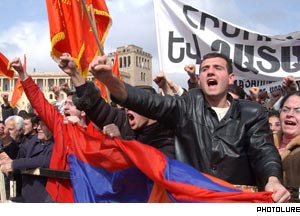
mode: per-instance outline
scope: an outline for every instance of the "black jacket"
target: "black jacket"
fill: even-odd
[[[122,138],[128,140],[135,139],[141,142],[152,146],[156,148],[164,153],[172,159],[175,158],[174,133],[164,124],[158,122],[135,131],[131,130],[125,111],[116,107],[112,107],[101,98],[99,89],[95,87],[94,82],[87,82],[86,87],[84,91],[84,95],[78,94],[82,96],[79,98],[73,97],[74,103],[79,110],[84,110],[90,120],[95,123],[98,127],[102,129],[105,125],[113,123],[118,127],[121,133]]]
[[[263,190],[269,176],[277,176],[282,182],[282,167],[280,157],[278,152],[274,146],[271,132],[269,128],[267,111],[260,105],[254,102],[243,100],[234,100],[228,93],[228,99],[231,105],[227,113],[220,123],[215,112],[206,102],[200,89],[192,89],[187,95],[180,97],[153,95],[126,84],[128,96],[127,101],[121,105],[126,107],[152,119],[156,119],[168,125],[175,131],[178,142],[176,145],[176,152],[178,152],[178,159],[191,165],[202,172],[218,177],[233,184],[252,185],[256,185]],[[115,102],[119,102],[112,97]]]
[[[5,123],[5,120],[9,117],[13,115],[17,115],[18,111],[19,110],[15,107],[16,108],[13,108],[9,105],[5,106],[7,105],[3,104],[1,105],[2,113],[2,119]]]
[[[48,168],[49,166],[52,153],[53,145],[53,139],[47,140],[43,145],[37,138],[37,133],[28,141],[20,145],[20,149],[19,153],[18,158],[13,160],[13,164],[12,164],[14,172],[20,172],[24,170],[37,168],[39,167]],[[22,192],[23,202],[35,203],[40,202],[49,202],[49,196],[46,190],[47,177],[41,176],[22,174]]]

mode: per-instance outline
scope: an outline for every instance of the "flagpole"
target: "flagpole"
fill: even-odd
[[[81,3],[88,18],[89,23],[91,27],[97,43],[98,49],[101,55],[104,55],[104,50],[101,44],[100,40],[98,36],[98,33],[96,28],[96,24],[94,16],[94,10],[92,16],[94,17],[92,18],[90,13],[88,11],[86,4],[84,0],[81,0]],[[94,9],[91,6],[92,10]]]

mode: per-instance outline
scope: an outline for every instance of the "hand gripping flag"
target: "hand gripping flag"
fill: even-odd
[[[149,201],[160,202],[172,201],[173,202],[272,202],[271,192],[254,192],[242,191],[233,187],[232,185],[219,179],[203,174],[189,165],[176,160],[171,160],[158,150],[148,145],[143,144],[136,141],[127,141],[116,138],[112,139],[100,132],[92,135],[87,134],[84,129],[77,125],[67,124],[64,127],[64,131],[67,136],[69,152],[68,160],[70,167],[70,174],[76,202],[145,202]],[[159,198],[153,197],[158,194],[165,194]],[[163,191],[162,193],[156,193],[152,191],[154,190]]]
[[[0,74],[5,75],[3,76],[10,78],[11,80],[14,76],[14,71],[8,68],[8,64],[9,62],[7,58],[0,52]]]
[[[46,0],[47,6],[51,43],[52,48],[51,55],[54,59],[58,59],[64,52],[70,53],[83,77],[86,77],[88,73],[88,65],[98,53],[98,48],[96,40],[92,30],[91,29],[88,18],[80,1],[76,0]],[[106,36],[111,25],[111,18],[108,9],[104,0],[87,0],[86,2],[89,12],[93,12],[92,16],[94,19],[98,36],[103,47]]]

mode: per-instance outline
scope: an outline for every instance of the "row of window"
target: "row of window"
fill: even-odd
[[[146,69],[150,69],[150,60],[142,57],[136,56],[136,66],[139,67]],[[130,67],[131,65],[131,56],[125,56],[123,57],[119,57],[119,68],[123,68]],[[112,63],[114,63],[114,60],[116,59],[112,59]]]
[[[3,81],[3,86],[0,86],[0,91],[5,91],[5,92],[14,90],[12,89],[10,87],[10,79],[4,78]],[[40,88],[42,90],[44,90],[44,84],[43,86],[44,80],[42,79],[36,79],[38,80],[34,80]],[[50,87],[54,85],[55,81],[54,80],[56,79],[48,79],[48,88],[49,86],[48,92],[50,89]],[[62,79],[58,79],[58,85],[62,85],[64,83],[68,81],[68,79],[64,78]],[[16,85],[17,79],[14,79],[13,81],[12,88]]]

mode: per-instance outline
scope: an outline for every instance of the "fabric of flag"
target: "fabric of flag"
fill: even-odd
[[[101,97],[106,101],[108,101],[108,96],[106,86],[100,81],[96,79],[95,78],[94,82],[96,86],[100,89],[101,93]]]
[[[84,11],[81,1],[75,0],[71,0],[67,1],[63,0],[46,0],[50,32],[51,44],[52,48],[51,55],[54,59],[58,59],[64,52],[70,53],[74,59],[77,66],[83,77],[86,77],[88,73],[88,65],[98,53],[98,48],[95,37],[89,23],[88,18]],[[86,4],[88,8],[89,12],[93,11],[92,17],[95,17],[96,29],[103,48],[105,39],[112,21],[111,20],[108,9],[104,0],[86,0]]]
[[[182,202],[272,202],[271,192],[254,192],[242,191],[233,187],[232,185],[219,179],[203,174],[189,165],[176,160],[171,160],[158,150],[148,145],[143,144],[136,141],[127,141],[116,138],[112,139],[100,132],[92,135],[88,134],[81,128],[77,125],[67,124],[64,127],[64,134],[69,136],[65,138],[73,141],[68,145],[69,153],[68,160],[70,168],[70,174],[76,202],[145,202],[150,201],[159,202],[163,201]],[[153,197],[159,194],[161,197]]]
[[[20,76],[19,76],[16,82],[14,91],[13,92],[10,104],[13,109],[17,104],[18,102],[21,98],[24,90],[22,85],[21,83]],[[27,59],[25,54],[24,53],[23,69],[26,73],[27,67]]]
[[[116,51],[114,63],[112,67],[112,71],[120,80],[121,78],[119,68],[119,62],[118,51]]]
[[[9,61],[8,60],[6,57],[7,56],[4,56],[0,51],[0,74],[5,75],[3,76],[10,78],[11,80],[14,76],[14,71],[9,69],[8,66]]]

